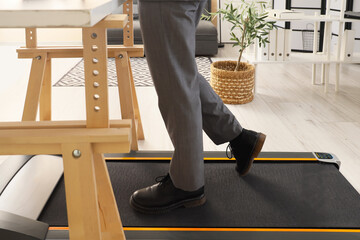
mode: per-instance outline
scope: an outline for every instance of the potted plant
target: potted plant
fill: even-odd
[[[232,24],[231,31],[230,29],[231,40],[235,41],[232,47],[239,46],[239,56],[237,61],[218,61],[211,64],[211,85],[217,94],[220,96],[224,103],[233,104],[244,104],[252,101],[254,97],[253,91],[254,87],[255,71],[255,67],[252,65],[242,61],[243,51],[258,40],[259,46],[264,46],[269,42],[268,37],[269,31],[273,29],[275,22],[269,21],[266,20],[267,14],[264,10],[267,6],[265,1],[257,1],[241,0],[239,7],[234,7],[233,3],[227,3],[225,9],[220,9],[216,12],[213,13],[207,12],[207,15],[202,14],[202,19],[210,20],[218,15],[224,20],[225,20]]]

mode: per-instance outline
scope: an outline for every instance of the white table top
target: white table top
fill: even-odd
[[[38,28],[79,27],[91,27],[118,8],[126,0],[0,0],[0,28],[15,28],[34,27]]]

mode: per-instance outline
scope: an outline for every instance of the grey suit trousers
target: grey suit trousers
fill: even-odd
[[[195,191],[204,185],[203,140],[202,128],[215,144],[221,144],[232,140],[241,133],[242,127],[202,75],[198,72],[195,60],[195,35],[196,27],[199,22],[205,1],[159,1],[139,0],[139,17],[143,40],[145,53],[158,97],[158,105],[170,137],[174,146],[174,153],[170,165],[169,173],[175,186],[186,191]]]

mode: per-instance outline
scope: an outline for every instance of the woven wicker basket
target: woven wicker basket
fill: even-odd
[[[254,81],[255,69],[253,65],[246,63],[240,62],[242,71],[233,71],[236,67],[237,61],[218,61],[211,64],[211,81],[210,83],[214,90],[226,104],[244,104],[252,101],[254,97],[253,91],[254,87]]]

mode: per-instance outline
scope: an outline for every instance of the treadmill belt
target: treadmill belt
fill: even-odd
[[[181,208],[168,213],[157,215],[148,215],[135,212],[129,205],[129,198],[134,191],[154,183],[157,176],[166,175],[169,165],[167,161],[109,161],[107,163],[117,202],[124,227],[196,227],[217,228],[221,227],[232,228],[341,228],[360,229],[360,196],[334,165],[317,162],[308,163],[304,162],[289,163],[255,162],[251,171],[246,177],[240,177],[235,170],[234,162],[222,162],[210,161],[205,163],[205,173],[206,179],[205,192],[207,199],[206,205],[195,208]],[[45,222],[53,226],[67,226],[67,220],[64,185],[62,178],[40,216],[38,220]]]

